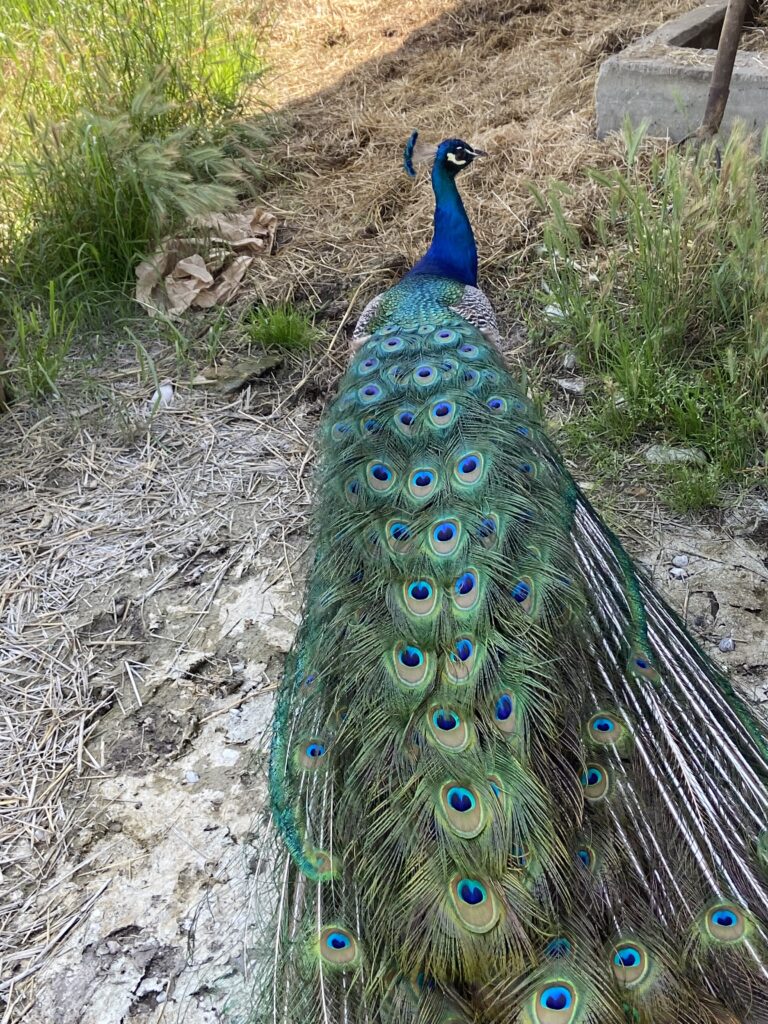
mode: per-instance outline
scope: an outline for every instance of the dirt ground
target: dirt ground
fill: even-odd
[[[307,529],[316,426],[346,352],[344,318],[352,319],[368,297],[391,280],[426,241],[430,196],[398,173],[394,152],[415,126],[431,135],[464,134],[494,154],[464,187],[478,230],[489,287],[503,312],[513,314],[522,280],[505,271],[511,253],[535,244],[529,194],[508,182],[554,175],[577,179],[582,164],[608,161],[612,150],[594,142],[590,99],[600,57],[688,3],[413,3],[398,9],[368,0],[294,4],[275,24],[270,100],[285,133],[264,201],[282,217],[280,248],[253,279],[253,299],[290,297],[311,303],[330,332],[321,358],[292,359],[233,398],[175,381],[171,404],[151,407],[152,385],[128,344],[117,347],[107,367],[82,369],[92,376],[86,398],[77,367],[70,368],[61,399],[40,410],[17,408],[4,422],[0,523],[3,707],[12,711],[0,725],[0,1021],[36,1024],[206,1024],[238,1017],[237,994],[247,987],[248,927],[264,805],[264,756],[273,693],[298,621],[309,546]],[[591,497],[609,507],[612,521],[707,650],[730,672],[747,700],[761,710],[768,697],[768,506],[756,498],[706,523],[675,521],[632,490]]]

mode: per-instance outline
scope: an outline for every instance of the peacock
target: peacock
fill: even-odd
[[[434,234],[427,252],[399,282],[367,304],[354,331],[352,361],[322,424],[313,563],[300,628],[276,701],[269,773],[271,813],[279,847],[271,864],[270,919],[251,1020],[285,1024],[759,1024],[768,1021],[768,743],[742,702],[602,522],[565,467],[526,393],[504,366],[493,307],[478,286],[477,247],[455,180],[483,151],[455,137],[428,148],[414,134],[405,147],[405,170],[429,161],[435,199]]]

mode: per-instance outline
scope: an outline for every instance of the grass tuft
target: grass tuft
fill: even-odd
[[[260,7],[207,0],[147,0],[139,5],[126,0],[8,0],[0,23],[0,48],[5,90],[0,105],[0,261],[11,284],[45,295],[50,280],[56,280],[59,294],[74,287],[89,301],[96,301],[131,281],[134,264],[164,235],[192,215],[228,208],[251,187],[262,141],[245,122],[251,86],[261,72]]]
[[[537,198],[550,216],[543,234],[547,265],[540,307],[549,307],[549,321],[540,315],[533,326],[552,342],[577,350],[583,369],[598,379],[585,401],[586,411],[571,428],[582,450],[587,436],[595,453],[608,442],[630,452],[645,441],[701,449],[709,463],[704,470],[681,466],[667,472],[666,497],[679,511],[716,505],[723,485],[768,477],[768,133],[759,150],[735,133],[717,158],[711,147],[694,156],[674,150],[642,159],[642,131],[625,130],[627,160],[624,169],[589,172],[598,194],[598,213],[588,231],[573,224],[563,212],[568,189],[560,184]]]
[[[247,334],[250,341],[264,347],[274,347],[290,350],[305,350],[311,346],[316,337],[316,331],[312,322],[300,311],[290,306],[283,305],[271,308],[262,307],[252,310],[245,323]]]

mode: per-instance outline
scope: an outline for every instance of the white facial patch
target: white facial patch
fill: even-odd
[[[469,162],[465,159],[461,159],[452,152],[447,152],[447,160],[459,166],[464,166]]]

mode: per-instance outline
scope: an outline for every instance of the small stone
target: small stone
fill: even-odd
[[[571,394],[580,395],[584,394],[586,387],[586,381],[580,377],[574,377],[570,378],[560,378],[556,380],[561,389]]]
[[[194,785],[200,781],[200,777],[198,773],[192,770],[186,770],[184,778],[186,784],[190,785]]]
[[[689,558],[686,554],[681,554],[673,557],[672,561],[672,565],[679,568],[683,568],[689,565]]]
[[[735,643],[733,639],[729,637],[725,637],[719,642],[718,647],[721,652],[726,653],[731,652],[735,650]]]
[[[562,361],[562,365],[565,370],[572,371],[577,367],[577,358],[575,352],[569,350],[565,352]]]
[[[703,451],[695,448],[678,448],[662,445],[652,445],[645,451],[644,456],[647,462],[658,465],[685,464],[705,465],[707,460]]]
[[[679,580],[683,580],[687,578],[687,573],[685,569],[686,568],[673,566],[669,570],[669,576],[674,579]]]
[[[546,306],[543,311],[546,316],[551,319],[565,319],[565,313],[559,305],[553,303]]]

